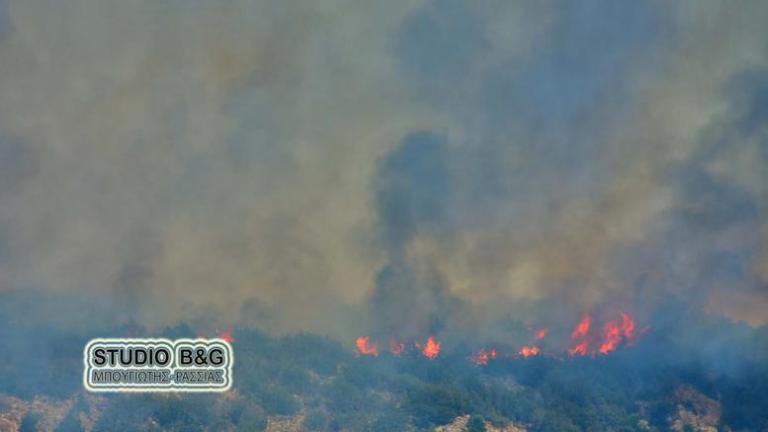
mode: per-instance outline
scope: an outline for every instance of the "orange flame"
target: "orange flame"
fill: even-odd
[[[621,330],[618,323],[615,321],[610,321],[605,324],[603,332],[603,341],[597,350],[602,354],[606,354],[614,350],[617,346],[621,340]]]
[[[571,348],[568,351],[569,355],[573,356],[580,355],[582,356],[586,355],[589,349],[589,345],[587,341],[584,341],[580,343],[575,345]]]
[[[439,355],[441,348],[440,342],[436,341],[433,336],[429,336],[427,341],[425,345],[422,349],[422,354],[426,357],[430,359],[434,359]]]
[[[519,351],[519,355],[523,356],[521,357],[527,358],[532,356],[536,356],[540,354],[540,348],[537,346],[523,346]]]
[[[378,356],[378,348],[377,344],[370,342],[370,338],[367,336],[361,336],[356,339],[356,343],[357,353],[360,355],[367,355]]]
[[[585,338],[589,333],[592,321],[592,316],[587,313],[572,330],[571,338],[574,343],[568,351],[569,355],[573,356],[580,355],[586,355],[589,350],[589,340],[582,340],[576,344],[576,340]]]
[[[575,339],[579,337],[586,336],[589,332],[591,326],[592,320],[591,315],[585,315],[582,319],[576,326],[573,330],[571,336],[572,339]]]
[[[622,323],[622,330],[625,338],[629,340],[634,339],[634,332],[636,328],[636,324],[632,317],[625,313],[621,311]]]
[[[397,341],[395,338],[391,337],[389,339],[389,349],[391,353],[398,356],[403,353],[405,348],[405,344]]]
[[[622,312],[620,313],[621,321],[613,320],[606,323],[603,330],[603,341],[598,350],[601,354],[607,354],[615,349],[621,342],[623,338],[629,341],[631,341],[634,336],[634,331],[636,327],[636,322],[627,314]]]
[[[471,361],[478,365],[487,365],[489,361],[497,358],[497,350],[493,349],[488,350],[482,349],[471,357]]]
[[[232,334],[233,330],[233,326],[229,325],[228,327],[217,335],[217,337],[229,343],[231,343],[235,340]]]
[[[584,315],[571,332],[571,343],[566,352],[571,356],[582,356],[611,353],[620,346],[630,346],[650,328],[646,327],[638,330],[636,321],[628,313],[620,312],[618,317],[603,324],[600,333],[592,329],[593,317],[589,314]],[[356,355],[378,356],[380,347],[367,336],[361,336],[356,339]],[[436,359],[441,353],[441,343],[430,335],[424,345],[417,343],[415,345],[422,355],[430,359]],[[500,355],[495,348],[488,349],[484,348],[471,355],[468,359],[478,365],[486,365]],[[542,355],[543,351],[537,342],[522,346],[514,356],[524,358]],[[406,344],[393,337],[389,337],[389,351],[392,355],[399,356],[405,352]],[[529,327],[535,341],[541,341],[548,336],[549,329],[545,327],[536,329]],[[231,325],[226,330],[220,333],[219,337],[228,341],[234,341]]]

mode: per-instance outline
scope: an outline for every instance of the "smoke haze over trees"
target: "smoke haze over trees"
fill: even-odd
[[[318,430],[428,428],[468,415],[473,429],[483,420],[525,424],[533,430],[633,430],[641,423],[660,430],[695,417],[743,431],[765,430],[768,293],[768,3],[705,0],[688,2],[391,0],[387,2],[238,0],[217,3],[186,1],[0,0],[0,340],[8,362],[0,366],[0,393],[14,397],[1,413],[30,413],[18,424],[31,429],[56,417],[22,407],[45,395],[57,412],[81,413],[100,405],[78,392],[79,383],[49,379],[80,367],[82,346],[88,338],[136,335],[213,335],[234,327],[237,356],[250,368],[239,370],[234,398],[115,397],[104,409],[132,407],[135,417],[113,416],[122,423],[184,431],[189,422],[214,428],[260,429],[276,415],[298,416]],[[590,331],[573,337],[573,326],[586,317],[595,318]],[[202,417],[213,412],[228,417],[214,427]],[[372,355],[354,355],[357,341]],[[81,416],[73,414],[60,423],[76,425]]]

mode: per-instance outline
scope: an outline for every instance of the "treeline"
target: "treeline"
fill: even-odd
[[[481,368],[450,352],[431,361],[417,355],[358,357],[336,341],[310,334],[273,338],[254,329],[235,329],[234,391],[222,395],[188,394],[133,394],[107,395],[104,404],[96,407],[95,431],[134,430],[147,431],[264,430],[269,416],[302,416],[307,431],[390,431],[429,430],[468,413],[473,416],[472,429],[483,427],[478,418],[498,424],[513,422],[534,431],[666,431],[681,408],[706,416],[706,408],[679,396],[679,387],[692,388],[702,399],[716,401],[721,413],[718,427],[741,431],[768,430],[768,362],[764,354],[766,330],[752,330],[741,338],[733,338],[731,350],[721,362],[690,354],[690,347],[660,333],[631,348],[604,357],[564,359],[532,358],[525,360],[499,359]],[[41,327],[16,328],[6,319],[0,344],[5,359],[0,365],[0,391],[27,400],[43,395],[64,400],[78,394],[75,404],[58,427],[58,431],[82,430],[83,418],[93,418],[94,403],[82,393],[82,347],[91,335],[75,335]],[[171,338],[195,336],[190,326],[182,325],[164,330],[163,336]],[[32,431],[40,420],[39,414],[31,411],[22,426]],[[744,332],[742,326],[729,331]]]

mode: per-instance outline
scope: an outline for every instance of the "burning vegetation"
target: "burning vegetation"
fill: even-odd
[[[389,341],[389,349],[391,354],[398,356],[402,354],[404,352],[405,348],[405,344],[390,336]]]
[[[603,322],[602,327],[593,325],[594,319],[591,315],[587,314],[576,324],[570,332],[567,347],[557,349],[558,343],[549,344],[546,354],[554,358],[559,358],[566,354],[571,357],[593,355],[607,355],[614,351],[621,346],[631,346],[641,334],[645,332],[647,328],[640,332],[636,331],[637,323],[631,315],[625,312],[619,312],[617,317]],[[486,365],[492,360],[505,357],[510,358],[524,359],[545,354],[542,344],[551,332],[548,327],[533,329],[531,342],[520,346],[516,351],[508,354],[503,354],[501,348],[493,347],[482,348],[471,354],[468,358],[472,363],[482,366]],[[441,353],[442,346],[435,336],[429,336],[424,344],[415,342],[411,345],[423,356],[431,360],[437,358]],[[355,342],[357,356],[379,356],[378,344],[368,336],[359,336]],[[406,351],[406,342],[401,341],[394,337],[390,337],[388,342],[389,346],[389,353],[398,357]]]
[[[370,338],[367,336],[361,336],[356,339],[356,343],[357,353],[360,355],[374,356],[378,356],[378,348],[377,344],[370,342]]]
[[[25,325],[20,307],[0,310],[6,337],[0,339],[0,351],[8,353],[6,367],[0,369],[0,421],[8,430],[103,431],[271,430],[290,423],[298,430],[350,432],[364,430],[395,431],[432,431],[468,414],[487,423],[486,430],[506,430],[553,431],[614,430],[618,431],[711,430],[760,431],[768,427],[768,356],[765,331],[673,309],[675,319],[637,318],[629,314],[592,314],[589,328],[570,338],[583,316],[563,325],[551,326],[542,338],[539,327],[510,319],[508,328],[512,329],[508,343],[476,339],[475,346],[447,331],[409,338],[402,334],[362,336],[354,340],[354,352],[331,338],[305,333],[273,337],[256,329],[236,325],[226,330],[237,338],[234,389],[219,395],[92,395],[82,390],[82,354],[76,350],[35,354],[27,345],[31,339],[50,347],[65,341],[87,341],[90,333],[67,333],[59,329]],[[153,333],[165,338],[192,338],[199,334],[223,334],[185,324]],[[723,351],[714,353],[696,349],[715,340]],[[643,337],[646,320],[653,323],[657,337]],[[568,350],[582,343],[584,357],[570,357]],[[156,331],[136,326],[137,338]],[[60,380],[47,379],[54,362]],[[117,325],[90,331],[120,332]],[[603,346],[614,350],[601,353]]]
[[[433,336],[429,336],[425,344],[421,349],[422,354],[429,359],[434,359],[438,357],[440,353],[441,349],[441,343],[436,340]]]
[[[496,359],[498,354],[495,349],[491,349],[487,350],[482,348],[481,350],[471,356],[470,360],[477,365],[487,365],[490,360]]]
[[[218,334],[217,337],[229,343],[233,343],[235,340],[233,336],[233,326],[230,324],[229,326]]]

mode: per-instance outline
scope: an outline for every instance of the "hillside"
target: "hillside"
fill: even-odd
[[[303,334],[274,338],[252,329],[235,328],[235,389],[222,395],[90,395],[81,390],[81,344],[86,335],[59,334],[53,329],[12,328],[16,336],[2,339],[2,352],[11,354],[0,370],[0,424],[3,430],[105,431],[124,430],[151,431],[237,430],[376,431],[438,430],[567,431],[701,431],[730,430],[735,432],[768,430],[768,363],[758,346],[732,351],[744,353],[715,363],[672,338],[650,335],[633,347],[622,347],[611,356],[498,358],[480,366],[468,360],[459,346],[446,346],[440,356],[431,360],[411,350],[399,355],[357,356],[352,348],[321,336]],[[58,347],[62,358],[20,356],[33,333],[39,347]],[[176,337],[193,333],[190,327],[179,326],[166,330],[165,336]],[[746,340],[765,342],[765,329],[750,330]],[[744,330],[734,323],[719,330],[732,333]]]

